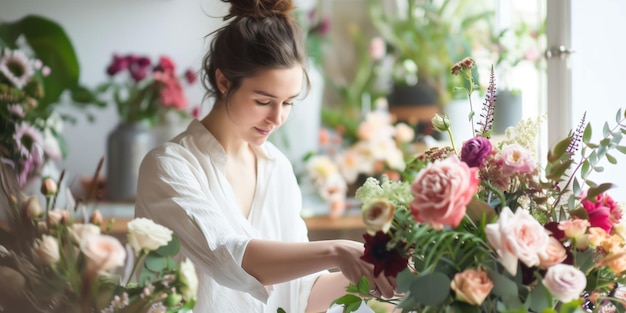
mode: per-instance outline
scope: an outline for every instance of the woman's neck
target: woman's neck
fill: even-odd
[[[229,157],[234,158],[239,158],[251,152],[251,150],[248,143],[238,136],[237,132],[231,130],[234,125],[232,121],[225,111],[213,108],[206,117],[201,120],[201,122],[204,126],[215,138],[221,145]]]

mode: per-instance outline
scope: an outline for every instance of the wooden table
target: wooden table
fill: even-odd
[[[337,239],[350,239],[362,241],[362,235],[365,230],[361,215],[346,215],[335,218],[331,218],[328,216],[315,216],[303,218],[309,231],[310,240]],[[127,224],[133,218],[124,217],[122,218],[111,218],[105,219],[103,225],[111,225],[108,233],[120,238],[125,237],[127,230]]]

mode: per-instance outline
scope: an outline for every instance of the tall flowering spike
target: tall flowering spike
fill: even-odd
[[[579,144],[582,139],[583,134],[586,124],[586,112],[585,112],[576,130],[572,135],[572,138],[566,150],[567,154],[571,155],[575,154],[579,147]]]
[[[490,79],[485,98],[483,105],[482,112],[479,116],[483,119],[477,123],[481,126],[477,131],[476,135],[488,138],[490,138],[490,133],[492,129],[493,125],[494,111],[495,107],[496,95],[495,76],[493,67],[492,65],[490,73]]]

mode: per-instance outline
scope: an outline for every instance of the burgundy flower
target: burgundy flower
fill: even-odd
[[[470,139],[466,141],[463,145],[461,152],[461,160],[463,161],[471,167],[481,167],[487,157],[492,151],[492,147],[491,143],[487,138],[478,136]]]
[[[147,76],[150,64],[150,60],[145,57],[137,57],[131,56],[127,58],[134,60],[129,66],[130,76],[137,82],[141,81]]]
[[[121,71],[122,71],[128,68],[129,64],[129,63],[126,57],[120,57],[119,55],[115,54],[114,53],[113,59],[110,65],[107,67],[106,71],[109,76],[113,76]]]
[[[382,271],[387,276],[395,277],[407,267],[408,259],[402,255],[396,249],[390,250],[387,249],[387,244],[391,239],[391,237],[379,230],[374,237],[366,233],[363,236],[365,240],[365,250],[364,255],[360,258],[363,260],[374,265],[374,276],[378,276]]]
[[[186,70],[184,74],[186,79],[189,84],[193,84],[196,80],[197,78],[197,74],[193,71],[189,69],[187,70]]]

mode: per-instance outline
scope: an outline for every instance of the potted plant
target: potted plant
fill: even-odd
[[[522,116],[522,91],[514,80],[516,70],[524,66],[531,66],[538,70],[541,70],[543,57],[540,52],[545,44],[545,20],[538,27],[534,27],[527,22],[523,20],[515,23],[510,27],[500,32],[492,38],[496,48],[494,49],[492,58],[497,70],[502,74],[503,79],[498,89],[496,105],[499,109],[495,111],[494,120],[494,133],[499,134],[503,134],[508,127],[517,124]]]
[[[472,53],[477,46],[488,45],[490,37],[490,18],[494,12],[467,0],[438,1],[434,0],[415,0],[397,1],[395,9],[391,10],[384,1],[368,0],[369,13],[373,24],[388,43],[391,49],[390,54],[394,56],[393,86],[388,98],[390,112],[398,118],[419,126],[420,122],[429,123],[433,116],[440,111],[442,105],[454,97],[451,86],[458,86],[463,81],[457,81],[456,77],[449,75],[449,70],[455,62]],[[424,127],[417,130],[429,130],[433,127]]]

